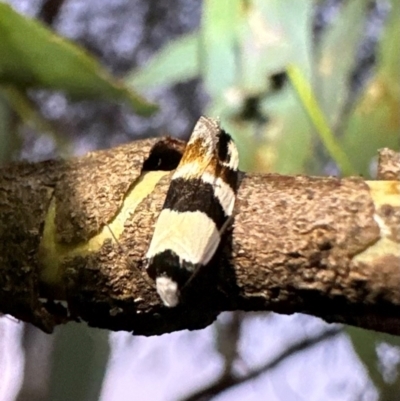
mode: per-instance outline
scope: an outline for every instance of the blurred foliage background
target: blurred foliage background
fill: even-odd
[[[377,148],[400,149],[400,2],[396,0],[193,0],[166,2],[151,0],[12,0],[0,3],[0,163],[20,159],[34,160],[85,153],[90,150],[109,147],[134,139],[167,134],[187,138],[197,118],[203,114],[220,118],[223,126],[235,138],[240,150],[241,168],[246,171],[294,173],[374,176]],[[5,395],[7,386],[0,384],[0,399],[59,400],[108,400],[113,398],[104,388],[103,378],[110,366],[110,344],[106,333],[71,324],[49,337],[21,324],[15,334],[24,352],[24,369],[20,369],[14,395]],[[347,327],[342,336],[351,341],[352,351],[367,372],[370,385],[375,389],[342,385],[342,391],[326,389],[323,397],[304,397],[308,399],[372,400],[395,401],[400,400],[400,339]],[[232,378],[252,371],[240,347],[243,337],[259,314],[228,314],[211,328],[213,351],[222,360],[218,380],[228,384]],[[265,314],[261,321],[272,333],[286,317]],[[287,340],[301,335],[300,328],[289,325],[279,336]],[[276,389],[267,394],[270,399],[305,399],[294,393],[280,394]],[[282,383],[283,369],[280,377],[264,376],[259,379]],[[219,395],[199,395],[182,399],[210,399]],[[169,393],[161,398],[142,397],[137,399],[179,399]],[[163,345],[183,337],[164,336]],[[302,315],[302,325],[315,320]],[[7,329],[1,318],[0,332]],[[357,382],[355,371],[349,382]],[[3,342],[1,348],[6,351],[10,346]],[[126,340],[126,347],[138,340]],[[193,342],[197,338],[194,334],[187,339]],[[231,391],[228,399],[236,399]]]

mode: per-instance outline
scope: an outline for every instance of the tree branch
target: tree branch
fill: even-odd
[[[188,290],[188,300],[178,307],[169,309],[162,306],[144,270],[144,257],[171,178],[170,170],[176,168],[184,143],[167,138],[155,146],[156,140],[142,140],[117,148],[91,153],[84,157],[63,161],[49,161],[35,164],[21,163],[3,167],[0,174],[0,311],[32,323],[48,332],[57,324],[73,319],[81,319],[94,326],[117,330],[132,330],[137,334],[160,334],[176,330],[201,328],[211,323],[221,310],[270,310],[286,314],[301,312],[321,317],[330,322],[341,322],[400,335],[400,212],[399,181],[364,181],[359,178],[342,179],[326,177],[284,176],[273,174],[251,174],[243,175],[237,199],[234,227],[209,269],[198,275]],[[50,300],[68,300],[68,311],[55,302],[43,302],[43,297]]]
[[[270,371],[292,356],[311,347],[336,336],[342,332],[342,329],[338,328],[334,328],[325,331],[315,336],[303,339],[291,345],[281,353],[270,361],[258,368],[251,371],[245,375],[241,376],[232,375],[224,375],[208,386],[193,394],[182,399],[182,401],[207,401],[227,390],[244,383],[257,378],[268,371]]]

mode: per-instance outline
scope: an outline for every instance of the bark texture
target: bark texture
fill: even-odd
[[[184,146],[181,142],[167,138],[161,141],[143,140],[105,151],[94,152],[82,158],[33,164],[21,163],[3,167],[0,173],[0,311],[32,323],[49,333],[57,323],[81,319],[94,326],[117,330],[131,330],[136,334],[154,335],[184,329],[196,329],[210,324],[221,310],[270,310],[281,313],[302,312],[321,317],[327,321],[344,323],[400,335],[400,191],[398,154],[381,158],[379,171],[391,170],[389,175],[380,174],[381,179],[388,178],[392,181],[364,181],[359,178],[342,179],[326,177],[284,176],[273,174],[248,174],[242,176],[232,228],[210,266],[198,275],[186,289],[185,302],[171,310],[163,307],[145,271],[145,256],[155,221],[161,209],[170,180]],[[58,300],[66,300],[68,307],[64,307]]]

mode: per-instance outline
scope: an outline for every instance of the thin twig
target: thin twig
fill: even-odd
[[[295,354],[311,347],[336,336],[341,333],[343,329],[340,327],[335,327],[335,328],[327,330],[315,336],[303,339],[293,344],[273,359],[262,366],[254,370],[243,376],[238,377],[234,375],[227,376],[223,375],[207,387],[184,398],[180,401],[207,401],[211,399],[215,396],[227,390],[256,378],[262,374],[275,368],[284,361]]]

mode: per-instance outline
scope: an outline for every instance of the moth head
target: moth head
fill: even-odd
[[[156,288],[159,295],[165,306],[170,307],[175,307],[179,302],[180,293],[179,291],[177,282],[168,277],[156,277]]]

